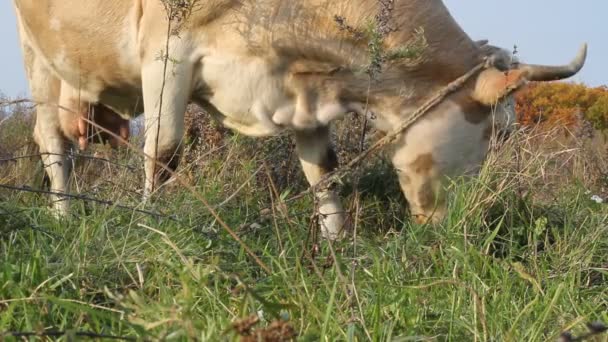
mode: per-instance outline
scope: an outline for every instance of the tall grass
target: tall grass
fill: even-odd
[[[449,214],[444,223],[435,226],[415,225],[409,219],[398,186],[385,158],[378,156],[361,168],[358,192],[347,186],[341,189],[359,233],[344,241],[330,244],[311,235],[313,203],[309,197],[281,205],[283,199],[305,187],[290,136],[256,140],[225,133],[188,151],[180,172],[214,206],[232,198],[217,209],[222,218],[273,272],[266,274],[218,224],[192,194],[173,183],[164,187],[144,209],[162,214],[156,217],[129,210],[82,201],[72,201],[73,216],[59,221],[48,212],[48,197],[34,193],[0,190],[0,332],[15,332],[84,331],[150,340],[227,340],[239,338],[231,324],[238,321],[243,341],[258,335],[290,337],[291,330],[277,323],[286,321],[300,341],[368,340],[393,341],[445,340],[450,341],[554,341],[563,330],[585,331],[584,323],[595,320],[608,321],[608,208],[589,199],[594,193],[606,197],[606,158],[595,144],[551,132],[518,132],[491,153],[479,178],[453,180]],[[129,150],[112,153],[99,147],[95,156],[109,158],[114,162],[75,156],[72,189],[91,197],[107,199],[125,206],[141,208],[142,160]],[[42,170],[36,158],[0,163],[0,184],[41,186]],[[336,129],[339,137],[358,141],[360,136],[343,132],[357,122],[355,117]],[[343,161],[354,152],[344,149],[339,153]],[[256,325],[247,327],[252,314],[260,318]],[[25,124],[20,136],[30,136]],[[0,139],[7,133],[1,126]]]

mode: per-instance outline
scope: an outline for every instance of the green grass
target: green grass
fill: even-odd
[[[48,213],[46,196],[0,190],[0,332],[84,331],[154,340],[228,340],[238,338],[230,323],[257,313],[262,317],[257,327],[264,327],[276,320],[287,320],[301,341],[391,341],[437,340],[444,341],[554,341],[563,330],[585,331],[585,323],[597,320],[608,322],[608,207],[591,202],[585,188],[572,182],[555,190],[560,194],[550,201],[519,193],[518,180],[497,166],[488,166],[480,179],[455,183],[449,215],[442,225],[426,226],[410,223],[396,183],[384,165],[366,169],[361,181],[360,214],[357,219],[358,236],[339,242],[314,241],[310,235],[312,204],[308,198],[289,203],[286,214],[264,211],[278,201],[263,174],[217,212],[272,272],[267,274],[221,226],[189,191],[170,185],[146,209],[173,215],[159,220],[136,212],[73,200],[74,216],[59,222]],[[261,162],[258,158],[240,159],[238,138],[233,148],[198,171],[194,187],[212,204],[220,203],[251,175]],[[122,204],[139,206],[138,195],[120,191],[138,188],[139,182],[136,176],[125,172],[107,176],[113,184],[98,183],[94,197],[115,199]],[[352,189],[344,188],[345,204],[355,203]],[[545,192],[524,177],[526,189]],[[231,166],[219,161],[231,154]],[[297,191],[302,185],[282,188]],[[91,193],[93,188],[84,186],[83,193]]]

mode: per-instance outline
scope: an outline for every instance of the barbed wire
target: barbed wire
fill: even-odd
[[[94,339],[105,339],[127,341],[137,341],[137,339],[133,337],[111,335],[107,334],[101,334],[92,332],[84,331],[45,331],[37,332],[29,331],[25,332],[13,331],[9,331],[2,333],[0,333],[0,337],[13,337],[17,338],[40,337],[67,337],[71,336],[76,337],[82,337]]]
[[[151,211],[140,209],[134,207],[123,205],[113,201],[100,199],[87,196],[83,195],[66,193],[62,192],[57,192],[48,190],[32,189],[34,188],[14,186],[7,184],[0,184],[0,188],[16,191],[35,193],[43,194],[52,195],[85,201],[92,202],[104,205],[148,215],[157,218],[165,218],[169,219],[173,221],[177,221],[174,215],[169,215]]]

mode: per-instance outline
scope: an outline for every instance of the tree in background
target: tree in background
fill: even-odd
[[[596,129],[604,132],[608,130],[608,87],[604,86],[593,88],[588,87],[583,84],[559,82],[550,83],[533,83],[516,94],[518,119],[523,126],[540,125],[549,128],[558,126],[571,127],[581,125],[581,119],[589,121]]]

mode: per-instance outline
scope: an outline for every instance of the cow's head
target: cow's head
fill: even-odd
[[[510,54],[502,50],[490,46],[480,47],[481,51],[491,52],[487,55],[487,67],[436,106],[401,135],[392,146],[392,161],[399,174],[400,185],[409,203],[412,214],[420,221],[426,222],[430,217],[434,221],[442,220],[446,207],[444,189],[446,178],[477,173],[486,155],[492,133],[499,126],[513,122],[515,118],[513,92],[530,81],[551,81],[567,78],[577,73],[583,67],[586,57],[586,44],[570,64],[562,66],[552,66],[532,65],[514,62]],[[386,131],[396,128],[400,121],[406,120],[421,102],[433,95],[431,91],[427,96],[413,98],[389,96],[383,100],[379,98],[376,109],[384,114],[380,115],[379,126]]]

